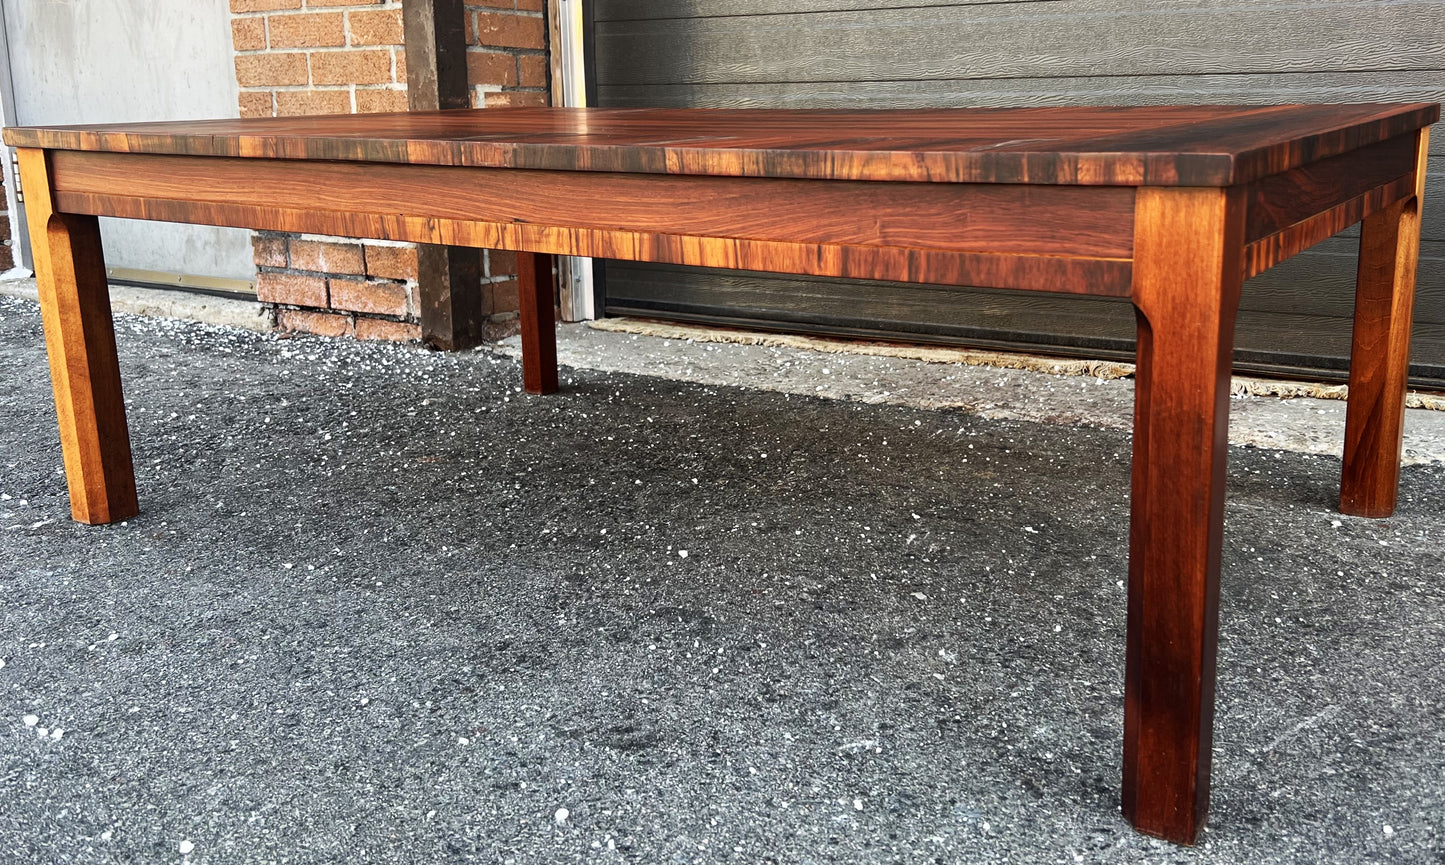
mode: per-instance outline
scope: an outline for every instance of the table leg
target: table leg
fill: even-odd
[[[1133,466],[1126,664],[1123,811],[1138,830],[1181,843],[1193,843],[1208,811],[1229,395],[1234,319],[1242,284],[1243,209],[1236,193],[1225,189],[1142,188],[1136,201],[1133,295],[1139,326]]]
[[[42,315],[73,517],[82,523],[101,524],[125,519],[139,512],[98,221],[95,217],[55,212],[45,151],[21,148],[18,155]]]
[[[1404,409],[1420,229],[1420,210],[1429,130],[1421,130],[1414,196],[1368,216],[1363,223],[1359,256],[1340,505],[1343,513],[1368,517],[1385,517],[1393,514],[1397,499],[1403,431]]]
[[[549,254],[518,252],[518,269],[524,386],[527,393],[540,394],[552,393],[558,390],[558,374],[556,354],[553,265],[554,257]]]

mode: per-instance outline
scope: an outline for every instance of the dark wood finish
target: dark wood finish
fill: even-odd
[[[1245,256],[1245,277],[1252,277],[1297,254],[1331,237],[1369,215],[1412,194],[1414,189],[1414,178],[1406,175],[1346,201],[1328,210],[1312,215],[1274,234],[1267,236],[1247,245]]]
[[[122,513],[119,456],[128,456],[94,215],[185,221],[517,250],[519,258],[524,384],[534,394],[557,389],[551,254],[572,254],[791,273],[1014,288],[1130,298],[1137,312],[1139,341],[1125,702],[1123,809],[1140,830],[1190,844],[1204,821],[1208,803],[1230,358],[1244,272],[1273,264],[1354,220],[1365,218],[1354,356],[1358,382],[1352,401],[1344,489],[1350,506],[1370,513],[1393,501],[1425,145],[1421,127],[1439,117],[1436,105],[865,113],[484,111],[341,118],[51,130],[6,130],[6,140],[61,148],[49,153],[27,150],[27,177],[48,195],[47,257],[37,259],[62,419],[82,456],[66,460],[81,515],[100,522]],[[89,364],[78,378],[70,356],[84,348]],[[109,507],[95,505],[94,486],[101,475]]]
[[[1402,135],[1349,153],[1321,160],[1255,181],[1248,186],[1245,242],[1253,242],[1285,230],[1303,221],[1361,197],[1402,177],[1409,177],[1411,184],[1406,195],[1414,194],[1413,182],[1417,160],[1416,143],[1410,135]]]
[[[463,0],[402,0],[408,107],[413,111],[428,111],[472,108],[466,61],[465,6]]]
[[[466,62],[465,10],[463,0],[404,0],[402,10],[404,32],[408,107],[413,111],[471,108],[471,97]],[[474,248],[418,245],[418,307],[423,342],[437,349],[456,350],[472,347],[481,341],[484,321],[481,279],[481,252]]]
[[[485,111],[180,122],[57,128],[10,128],[5,139],[11,146],[140,153],[334,160],[525,169],[847,180],[1036,184],[1225,186],[1248,182],[1416,130],[1439,119],[1438,103],[1404,105],[1193,106],[846,111],[619,109],[489,109]]]
[[[1410,135],[1402,135],[1346,154],[1332,157],[1257,180],[1247,186],[1248,211],[1246,221],[1246,277],[1250,277],[1326,239],[1375,212],[1416,193],[1416,142]]]
[[[1141,189],[1138,200],[1134,301],[1139,320],[1126,662],[1123,809],[1138,830],[1176,841],[1192,844],[1207,814],[1211,758],[1219,582],[1234,317],[1242,285],[1244,206],[1239,189]]]
[[[24,148],[18,153],[21,184],[25,191],[27,214],[72,513],[77,522],[101,524],[127,519],[139,511],[98,222],[96,217],[58,212],[50,188],[47,153]]]
[[[434,348],[448,351],[461,350],[478,345],[484,338],[485,315],[481,285],[482,273],[481,251],[474,247],[418,243],[418,313],[424,343]]]
[[[518,253],[518,270],[524,389],[531,394],[546,394],[558,391],[558,371],[555,334],[554,259],[551,254]]]
[[[1412,196],[1366,218],[1361,237],[1340,505],[1344,513],[1370,517],[1386,517],[1394,512],[1397,500],[1404,417],[1404,406],[1420,228],[1420,210],[1423,196],[1429,129],[1418,132]]]
[[[218,158],[205,159],[60,151],[55,156],[57,198],[67,210],[80,213],[226,225],[731,268],[945,284],[1013,287],[1127,296],[1133,190],[1014,185],[880,184],[722,177],[667,177],[591,172],[538,171]],[[338,189],[347,191],[345,203],[327,199]],[[861,205],[869,207],[870,219],[856,218]]]
[[[734,177],[667,177],[612,173],[313,163],[296,160],[196,159],[60,152],[54,162],[56,192],[66,202],[76,193],[205,204],[274,204],[283,208],[416,216],[468,222],[531,223],[620,232],[851,246],[894,247],[1016,255],[1038,254],[1112,260],[1128,260],[1132,250],[1133,189],[1089,189],[1061,186],[840,182]],[[315,196],[335,187],[349,190],[345,205],[316,207]],[[869,218],[857,218],[863,207]]]

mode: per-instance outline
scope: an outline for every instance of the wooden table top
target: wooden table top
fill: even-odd
[[[885,110],[695,109],[582,109],[522,108],[5,129],[4,142],[15,147],[208,156],[335,160],[509,168],[860,180],[1041,184],[1223,186],[1247,182],[1428,126],[1441,116],[1438,103],[1329,105],[1109,107]]]

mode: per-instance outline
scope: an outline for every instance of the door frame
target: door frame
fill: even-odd
[[[14,149],[4,146],[3,172],[6,207],[5,216],[9,223],[14,269],[27,271],[23,275],[28,276],[33,264],[24,209],[23,191],[19,185],[18,169]],[[0,119],[4,126],[13,126],[17,123],[5,7],[4,2],[0,2]]]
[[[548,0],[549,35],[553,51],[552,105],[564,107],[586,107],[596,104],[596,80],[593,63],[593,9],[590,0]],[[581,321],[595,319],[604,316],[603,281],[604,262],[600,259],[568,256],[558,258],[560,314],[563,321]]]

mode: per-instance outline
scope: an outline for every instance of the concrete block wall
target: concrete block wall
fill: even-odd
[[[240,114],[245,117],[405,111],[407,106],[405,50],[400,0],[230,0]],[[416,249],[411,245],[259,231],[254,239],[258,299],[275,307],[278,328],[366,339],[419,340]],[[465,6],[468,80],[475,108],[545,104],[549,102],[548,50],[544,0],[470,0]],[[483,262],[483,307],[488,335],[499,337],[517,330],[518,294],[514,254],[488,251]]]

